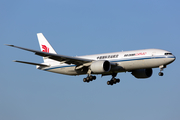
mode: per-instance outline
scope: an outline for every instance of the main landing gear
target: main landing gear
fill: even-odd
[[[83,83],[84,82],[90,83],[88,82],[92,81],[96,79],[96,76],[93,76],[89,75],[91,76],[88,75],[87,77],[83,79]],[[120,82],[120,79],[116,79],[114,76],[110,81],[107,81],[107,85],[112,85]]]
[[[92,75],[88,76],[87,77],[83,79],[83,81],[89,83],[91,81],[95,80],[96,78],[96,76],[90,76]]]
[[[116,78],[117,73],[113,73],[112,75],[112,79],[109,81],[107,81],[107,85],[112,85],[120,82],[120,79],[116,79],[115,76]],[[90,83],[88,82],[92,81],[96,79],[96,76],[92,76],[91,74],[91,70],[89,69],[87,73],[89,75],[87,77],[83,79],[83,83],[84,82]]]
[[[159,65],[160,71],[158,74],[159,76],[163,76],[165,74],[162,72],[165,67],[166,69],[166,65],[161,65],[160,67]]]
[[[96,76],[92,76],[91,74],[91,70],[89,69],[87,73],[89,75],[87,77],[83,79],[83,81],[89,83],[91,81],[95,80],[96,78]]]
[[[120,79],[113,78],[109,81],[107,81],[107,85],[112,85],[120,82]]]
[[[116,78],[117,73],[113,73],[115,74],[112,74],[112,79],[109,81],[107,81],[107,85],[112,85],[120,82],[120,79],[116,79],[115,76]]]

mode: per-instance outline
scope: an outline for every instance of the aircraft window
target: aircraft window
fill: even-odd
[[[165,55],[172,55],[172,53],[165,53]]]

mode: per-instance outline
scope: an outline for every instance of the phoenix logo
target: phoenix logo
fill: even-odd
[[[44,50],[41,51],[49,53],[49,49],[46,45],[42,45],[42,49]]]

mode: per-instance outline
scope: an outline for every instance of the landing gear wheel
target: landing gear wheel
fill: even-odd
[[[116,82],[119,83],[120,81],[120,79],[116,79]]]
[[[163,72],[159,72],[158,74],[159,76],[163,76],[164,75]]]
[[[87,82],[87,79],[85,78],[84,77],[83,82]]]
[[[113,78],[111,81],[115,84],[117,80],[116,78]]]
[[[110,84],[111,85],[115,84],[111,79]]]
[[[107,81],[107,85],[113,85],[114,84],[113,81]]]
[[[95,79],[96,81],[96,76],[92,76],[94,81]]]
[[[111,82],[109,81],[107,81],[107,85],[111,85]]]
[[[91,76],[89,78],[91,82],[93,80],[93,76]]]

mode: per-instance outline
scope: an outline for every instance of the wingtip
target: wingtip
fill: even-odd
[[[14,45],[6,44],[4,45],[14,47]]]

